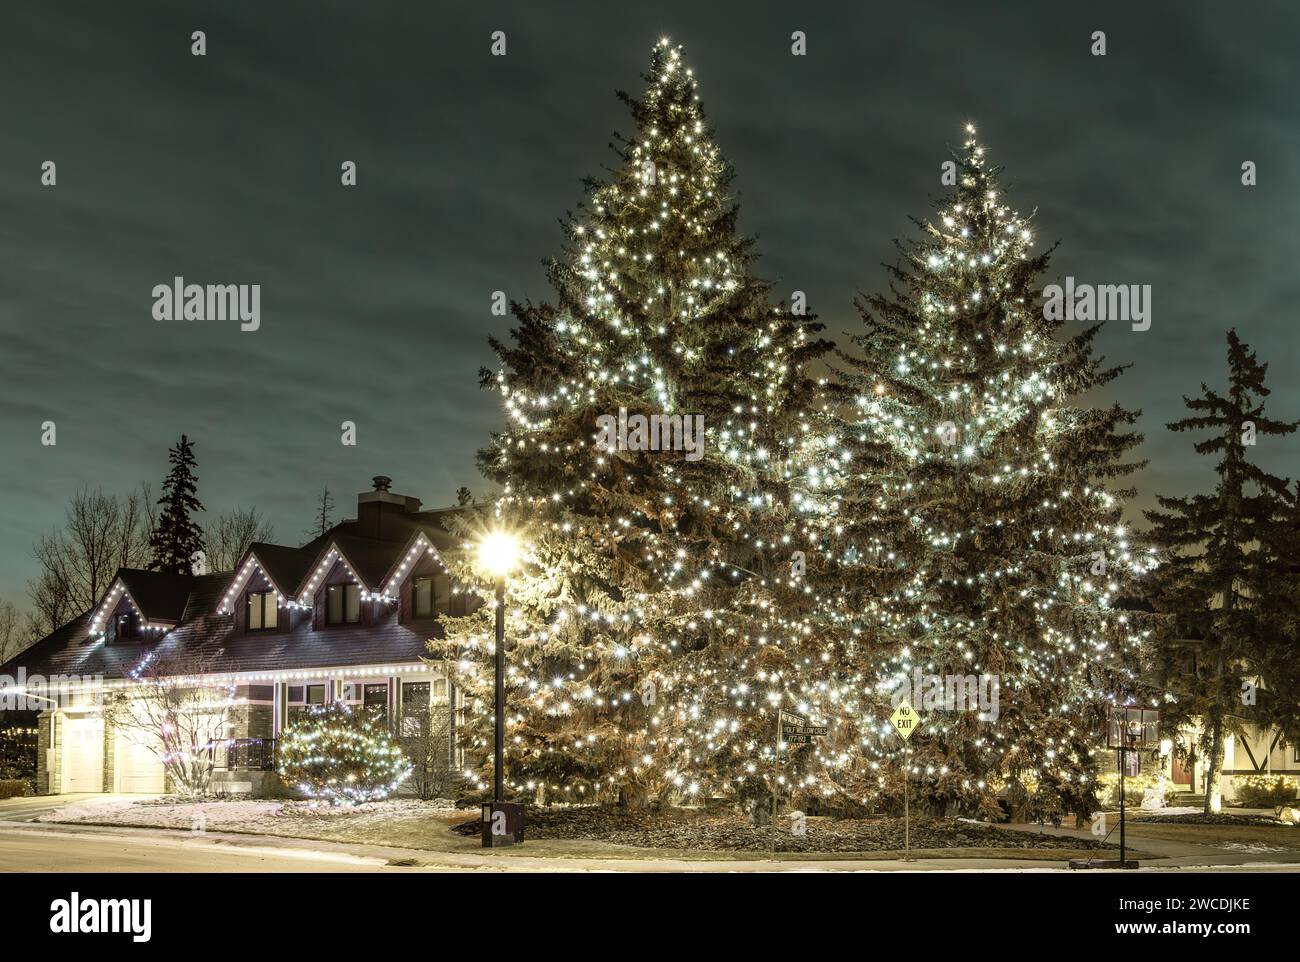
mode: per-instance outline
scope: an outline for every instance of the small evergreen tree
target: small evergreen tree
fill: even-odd
[[[356,804],[388,798],[410,776],[411,767],[401,748],[391,736],[383,719],[364,713],[358,714],[342,701],[328,705],[309,706],[301,717],[284,731],[278,743],[279,771],[286,784],[313,798],[325,798],[337,804],[345,803]]]
[[[1157,609],[1165,615],[1165,628],[1154,651],[1175,701],[1166,708],[1166,725],[1197,727],[1197,749],[1207,762],[1205,812],[1217,806],[1225,735],[1242,733],[1242,723],[1266,721],[1258,699],[1277,654],[1278,639],[1270,629],[1279,627],[1291,603],[1280,599],[1270,608],[1268,601],[1277,597],[1273,586],[1288,583],[1294,545],[1278,538],[1293,523],[1294,498],[1286,481],[1249,462],[1248,451],[1259,437],[1294,433],[1298,423],[1271,419],[1264,414],[1264,400],[1270,393],[1264,382],[1267,368],[1232,329],[1227,335],[1229,383],[1226,395],[1203,384],[1200,396],[1183,398],[1193,415],[1167,425],[1171,431],[1209,431],[1210,436],[1194,444],[1198,454],[1219,456],[1215,468],[1219,480],[1213,494],[1157,498],[1162,509],[1146,511],[1153,541],[1171,554],[1150,589]]]
[[[153,554],[149,569],[179,574],[191,575],[194,555],[205,547],[202,526],[192,517],[192,513],[205,510],[196,496],[198,480],[194,473],[196,461],[191,440],[183,434],[178,443],[169,450],[169,461],[172,467],[163,484],[162,494],[157,503],[163,507],[149,543]]]

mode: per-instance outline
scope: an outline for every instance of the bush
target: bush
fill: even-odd
[[[33,794],[31,782],[23,779],[4,779],[0,781],[0,799],[6,799],[16,797],[22,797]]]
[[[310,797],[354,804],[388,798],[410,774],[411,769],[401,749],[391,737],[385,724],[367,713],[358,714],[341,701],[327,706],[311,706],[300,719],[283,733],[279,742],[279,771],[285,783]]]
[[[1125,789],[1125,806],[1136,809],[1141,807],[1148,789],[1159,789],[1166,806],[1170,803],[1179,788],[1157,771],[1143,773],[1136,776],[1129,776],[1124,779]],[[1098,792],[1101,803],[1110,809],[1117,809],[1119,805],[1119,776],[1113,772],[1107,772],[1097,776]]]
[[[1297,782],[1294,777],[1284,776],[1247,776],[1236,781],[1236,805],[1246,808],[1263,808],[1268,809],[1287,804],[1297,798]]]

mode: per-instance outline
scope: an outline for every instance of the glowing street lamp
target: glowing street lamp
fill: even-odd
[[[480,567],[498,581],[502,581],[517,567],[521,551],[519,539],[510,533],[502,531],[495,531],[486,535],[479,543],[478,554]]]
[[[520,540],[514,535],[498,529],[485,535],[478,545],[479,566],[495,580],[495,681],[494,704],[495,725],[494,742],[494,803],[503,802],[504,788],[504,647],[505,582],[508,575],[517,567],[521,552]]]

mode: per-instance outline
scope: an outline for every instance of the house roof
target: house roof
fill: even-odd
[[[391,608],[379,624],[342,626],[313,629],[310,618],[304,618],[291,631],[246,633],[236,630],[234,615],[215,613],[229,578],[229,573],[193,577],[181,624],[155,641],[107,641],[104,636],[88,633],[92,612],[86,612],[0,667],[0,671],[14,677],[21,667],[29,680],[33,676],[76,675],[88,678],[124,679],[151,660],[167,674],[298,671],[360,665],[414,664],[428,655],[427,640],[442,637],[442,627],[435,621],[404,624]]]
[[[312,561],[312,554],[305,549],[259,542],[253,542],[247,552],[254,556],[261,567],[278,589],[292,597],[303,581]]]
[[[379,624],[338,626],[313,630],[310,618],[286,632],[237,633],[234,614],[218,610],[251,554],[281,592],[297,598],[330,550],[337,546],[366,588],[378,592],[422,534],[436,551],[452,550],[458,541],[439,523],[446,510],[409,513],[386,517],[385,538],[368,537],[365,523],[346,520],[302,547],[254,543],[234,571],[189,576],[122,568],[95,609],[85,612],[0,667],[0,671],[12,675],[21,666],[27,674],[101,676],[107,679],[126,678],[149,657],[167,664],[167,673],[209,672],[281,672],[360,665],[410,664],[427,655],[427,640],[441,636],[442,628],[436,621],[407,625],[388,607]],[[94,616],[119,582],[149,623],[174,626],[157,640],[108,642],[102,633],[92,634]]]
[[[116,573],[116,580],[120,580],[133,601],[147,621],[158,623],[179,623],[184,613],[186,603],[192,590],[193,577],[161,572],[122,568]]]

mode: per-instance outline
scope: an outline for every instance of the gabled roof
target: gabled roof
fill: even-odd
[[[190,576],[136,569],[120,568],[89,614],[87,630],[91,635],[104,632],[107,618],[124,595],[147,623],[156,627],[169,627],[177,624],[182,620],[194,578]]]
[[[443,629],[436,623],[402,624],[390,590],[411,568],[417,554],[428,550],[439,556],[460,544],[443,526],[443,518],[459,508],[386,515],[383,538],[369,537],[377,529],[355,520],[345,521],[299,548],[254,542],[233,571],[191,577],[122,568],[97,605],[12,659],[3,669],[11,674],[20,666],[30,674],[72,674],[125,679],[148,658],[166,658],[168,665],[189,662],[195,671],[219,663],[221,671],[256,672],[308,671],[357,665],[397,665],[417,663],[425,655],[427,638]],[[285,632],[236,633],[234,616],[225,603],[251,573],[249,563],[253,561],[285,599],[300,600],[334,551],[369,592],[388,596],[379,603],[389,614],[376,624],[313,629],[309,618]],[[105,641],[105,620],[124,594],[148,623],[166,632],[160,638],[157,631],[138,642],[124,639]]]
[[[249,553],[255,556],[259,565],[280,592],[292,598],[304,579],[312,561],[312,553],[304,549],[266,543],[254,542],[249,549]]]
[[[444,531],[439,529],[431,532],[422,530],[415,533],[394,560],[378,585],[378,591],[387,595],[394,582],[399,583],[416,562],[420,554],[430,551],[441,563],[443,552],[455,546],[455,540]]]
[[[404,542],[372,539],[339,532],[316,541],[320,549],[309,565],[307,573],[296,594],[300,601],[315,588],[318,577],[323,573],[320,569],[336,552],[366,590],[376,594],[386,591],[391,574],[402,566],[403,560],[418,541],[434,549],[436,553],[453,548],[458,542],[443,529],[431,525],[415,528]]]
[[[153,623],[180,623],[193,586],[194,576],[122,568],[117,573],[117,579],[121,581],[132,601],[146,620]]]

